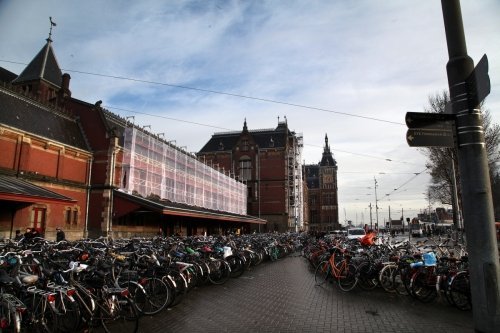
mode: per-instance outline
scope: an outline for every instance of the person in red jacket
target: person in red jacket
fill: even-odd
[[[374,230],[370,229],[369,229],[365,236],[364,236],[360,239],[360,243],[365,246],[370,246],[374,244],[375,243],[376,233]]]

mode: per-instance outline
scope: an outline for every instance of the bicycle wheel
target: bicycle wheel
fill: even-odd
[[[355,265],[351,263],[347,263],[344,261],[340,261],[342,262],[337,263],[337,268],[339,272],[338,281],[339,288],[343,291],[350,291],[355,288],[358,282],[358,274],[357,269]]]
[[[223,284],[229,279],[231,271],[229,264],[225,261],[223,260],[217,259],[213,261],[212,260],[212,265],[210,267],[210,271],[209,280],[214,284]]]
[[[11,328],[13,325],[13,332],[21,332],[22,326],[22,314],[17,311],[16,311],[11,318]]]
[[[358,284],[362,289],[367,291],[372,290],[377,287],[378,283],[378,275],[376,270],[372,263],[365,261],[360,264],[357,268],[358,276]]]
[[[55,303],[55,307],[57,315],[57,319],[55,325],[54,332],[72,332],[77,330],[80,325],[81,321],[80,307],[76,301],[72,298],[64,294],[58,294]]]
[[[425,271],[418,271],[412,276],[410,284],[411,296],[424,303],[432,302],[437,295],[437,291],[435,285],[436,280],[433,272]]]
[[[147,315],[152,315],[158,313],[166,307],[170,296],[170,289],[162,280],[155,278],[149,278],[140,280],[140,284],[131,284],[131,287],[136,289],[129,289],[129,290],[133,296],[132,298],[140,312]]]
[[[254,252],[255,256],[253,263],[254,266],[260,265],[263,261],[264,259],[264,255],[261,251],[255,253]]]
[[[187,282],[183,275],[179,271],[171,270],[168,274],[164,276],[162,280],[169,286],[172,292],[169,300],[166,307],[171,307],[175,306],[181,302],[187,292]]]
[[[240,276],[244,273],[244,264],[241,258],[237,256],[233,255],[229,256],[224,259],[229,263],[231,270],[231,274],[229,275],[233,278],[236,278]]]
[[[319,286],[323,284],[327,281],[332,278],[330,264],[328,260],[324,260],[326,261],[322,261],[316,266],[315,273],[315,282],[317,286]]]
[[[82,326],[86,327],[86,326],[90,327],[95,326],[100,324],[92,321],[94,316],[96,312],[96,305],[95,296],[88,291],[82,286],[78,285],[77,287],[75,284],[76,292],[73,296],[76,302],[78,302],[81,317],[80,318]]]
[[[392,293],[396,292],[395,287],[393,281],[394,275],[397,271],[397,265],[395,264],[386,264],[381,270],[379,274],[379,283],[386,292],[388,292]]]
[[[458,273],[453,279],[450,284],[449,289],[449,296],[452,301],[454,306],[463,311],[467,311],[472,309],[471,298],[470,283],[469,276],[468,272],[464,271]]]
[[[408,267],[398,267],[397,271],[394,273],[393,278],[393,282],[392,280],[393,287],[397,294],[402,295],[409,295],[410,293],[411,269]]]
[[[208,283],[209,281],[209,271],[210,271],[209,267],[207,263],[201,260],[197,263],[201,271],[198,277],[199,283],[199,285],[203,285]]]
[[[114,333],[118,332],[123,333],[135,333],[138,331],[139,323],[139,318],[136,306],[130,298],[119,294],[114,294],[105,296],[106,299],[102,300],[98,305],[98,311],[96,317],[101,323],[105,332],[110,333]]]
[[[28,309],[27,315],[23,318],[24,320],[24,325],[29,332],[54,332],[56,327],[57,321],[57,316],[53,308],[49,303],[46,297],[38,294],[34,294],[27,298],[24,302]]]

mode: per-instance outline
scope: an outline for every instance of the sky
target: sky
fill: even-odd
[[[198,152],[215,132],[240,131],[246,118],[249,130],[276,128],[278,121],[286,120],[290,129],[303,136],[302,161],[307,164],[317,164],[321,159],[326,134],[338,167],[339,217],[341,222],[350,220],[357,224],[397,219],[402,215],[410,218],[427,208],[443,206],[426,199],[430,178],[425,168],[426,158],[420,149],[407,146],[405,116],[407,111],[424,112],[429,97],[448,89],[446,67],[448,57],[441,2],[436,0],[387,0],[327,1],[303,0],[273,1],[144,0],[138,1],[0,0],[0,66],[19,74],[45,44],[50,28],[49,16],[56,24],[52,31],[53,47],[61,70],[70,74],[72,97],[91,103],[102,99],[104,108],[132,120],[139,126],[150,126],[152,133],[164,133],[165,138],[190,152]],[[461,6],[468,53],[476,64],[485,53],[488,57],[491,92],[485,103],[494,123],[500,123],[500,25],[500,0],[461,0]]]

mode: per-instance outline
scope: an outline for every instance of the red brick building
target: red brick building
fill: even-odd
[[[71,94],[68,88],[69,75],[61,73],[49,37],[46,44],[21,74],[17,75],[4,69],[0,69],[0,236],[12,238],[16,229],[23,233],[27,227],[35,228],[48,237],[54,237],[56,226],[63,227],[68,238],[81,237],[87,221],[88,195],[92,154],[78,119],[64,107]]]
[[[267,231],[296,231],[304,228],[303,211],[303,190],[301,156],[303,144],[301,135],[289,130],[287,122],[278,122],[278,127],[271,129],[249,130],[245,119],[242,131],[215,133],[212,137],[198,153],[198,158],[226,173],[233,175],[238,179],[246,183],[248,189],[247,214],[268,220]]]
[[[337,171],[338,169],[336,161],[333,157],[328,142],[328,138],[325,134],[325,144],[321,161],[317,164],[304,166],[305,177],[307,182],[308,193],[309,225],[309,230],[326,231],[340,229],[338,209],[338,194]]]
[[[229,230],[248,230],[250,224],[265,225],[265,220],[246,215],[246,186],[232,178],[207,166],[188,153],[125,119],[102,108],[101,102],[89,103],[71,97],[70,76],[61,72],[50,39],[19,76],[0,67],[0,190],[0,235],[11,238],[15,230],[30,227],[39,228],[49,238],[54,236],[56,226],[62,226],[68,238],[108,236],[121,237],[156,235],[160,231],[168,235],[176,233],[186,235],[223,233]]]

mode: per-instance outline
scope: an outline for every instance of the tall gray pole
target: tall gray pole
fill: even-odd
[[[456,180],[455,159],[455,154],[452,153],[453,159],[452,157],[451,165],[452,193],[452,199],[453,219],[453,223],[456,230],[458,230],[462,228],[459,221],[459,211],[458,194]]]
[[[369,206],[370,210],[370,228],[373,229],[373,225],[372,212],[372,207],[371,202]],[[377,227],[378,229],[378,224]]]
[[[465,82],[473,71],[474,67],[473,61],[467,54],[460,4],[459,0],[441,0],[449,57],[447,65],[448,80],[453,112],[456,116],[457,144],[459,171],[461,182],[464,223],[466,233],[474,323],[476,332],[498,332],[500,325],[500,306],[499,302],[500,278],[499,259],[494,226],[494,218],[491,189],[481,114],[477,105],[469,105],[471,100]]]
[[[377,182],[375,177],[374,176],[375,190],[375,199],[376,205],[375,203],[376,219],[376,223],[378,227],[379,228],[380,228],[378,216],[378,207],[377,190]]]

